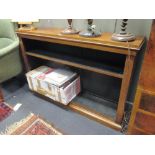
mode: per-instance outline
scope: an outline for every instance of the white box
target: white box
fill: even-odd
[[[65,69],[54,69],[46,66],[42,66],[40,67],[35,69],[27,73],[26,75],[29,87],[31,90],[50,98],[65,105],[67,105],[72,99],[78,95],[81,90],[80,83],[80,78],[77,74]]]

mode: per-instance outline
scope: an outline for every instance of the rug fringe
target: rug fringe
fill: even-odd
[[[27,117],[23,119],[18,122],[16,122],[7,128],[6,129],[5,131],[0,133],[2,135],[10,135],[12,133],[16,130],[17,126],[20,127],[21,126],[28,120],[33,116],[35,115],[32,113],[30,113]]]

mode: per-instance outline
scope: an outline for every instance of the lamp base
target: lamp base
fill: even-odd
[[[122,34],[118,34],[114,33],[112,36],[112,40],[117,41],[123,42],[127,41],[131,41],[135,40],[135,36],[134,35],[130,33]]]
[[[76,34],[80,32],[73,29],[69,28],[66,29],[61,32],[63,34]]]
[[[79,33],[80,36],[87,37],[97,37],[101,36],[101,33],[90,31],[83,31]]]
[[[32,25],[24,26],[21,25],[20,28],[17,29],[20,31],[29,31],[37,29],[37,28]]]

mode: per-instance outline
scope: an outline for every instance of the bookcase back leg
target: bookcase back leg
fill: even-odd
[[[27,72],[31,70],[30,64],[29,64],[27,56],[25,52],[25,47],[22,39],[19,37],[20,43],[20,49],[22,58],[24,63],[25,71]]]

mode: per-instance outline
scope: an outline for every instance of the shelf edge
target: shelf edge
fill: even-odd
[[[99,114],[98,113],[88,109],[87,107],[87,109],[83,106],[77,104],[76,102],[72,101],[69,105],[70,108],[76,112],[77,112],[86,116],[89,118],[94,120],[113,129],[118,130],[116,131],[121,131],[121,125],[116,123],[116,122],[109,117]]]

